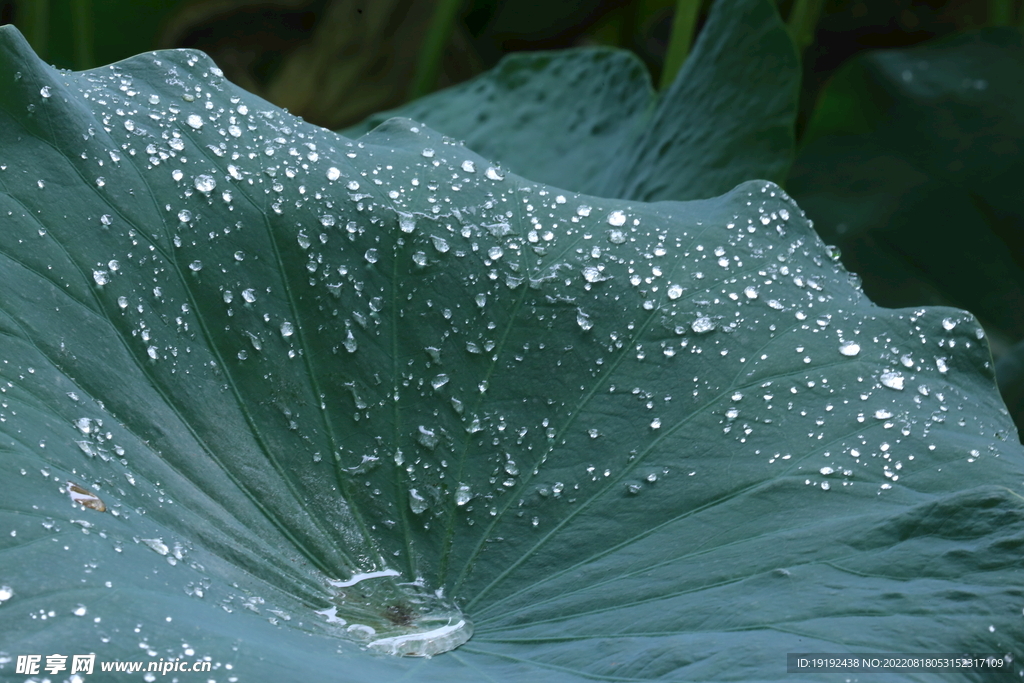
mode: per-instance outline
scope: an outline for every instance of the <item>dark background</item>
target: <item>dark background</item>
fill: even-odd
[[[0,22],[17,24],[43,59],[59,67],[78,70],[103,65],[155,48],[190,47],[208,52],[232,81],[317,124],[337,129],[357,122],[371,113],[403,104],[408,98],[419,51],[437,3],[433,0],[3,0],[0,4]],[[495,65],[503,55],[514,51],[558,49],[586,45],[614,45],[634,51],[649,67],[657,84],[672,25],[675,0],[463,0],[435,86],[455,84]],[[960,30],[1018,21],[1020,0],[824,0],[813,41],[805,50],[801,130],[824,82],[843,63],[862,50],[913,45]],[[787,18],[797,0],[781,0],[780,15]]]

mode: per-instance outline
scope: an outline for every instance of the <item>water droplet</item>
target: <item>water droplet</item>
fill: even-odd
[[[902,391],[904,388],[904,377],[900,373],[893,371],[888,371],[881,374],[880,380],[884,386],[896,390]]]
[[[651,421],[650,425],[650,429],[660,429],[662,425],[662,422],[660,418],[655,418]]]
[[[428,506],[427,500],[414,488],[409,490],[409,505],[412,512],[417,515],[421,514],[427,510]]]
[[[47,98],[51,97],[51,90],[50,86],[45,86],[40,89],[40,94],[43,98]]]
[[[253,303],[256,301],[257,297],[255,290],[251,288],[243,290],[242,295],[244,300],[248,303]]]
[[[582,271],[583,276],[586,281],[592,283],[597,283],[609,279],[608,277],[604,276],[598,267],[590,266],[585,266]]]
[[[14,595],[14,590],[8,585],[2,585],[0,588],[0,603],[6,602],[11,599]]]
[[[585,331],[589,331],[593,327],[593,323],[589,316],[583,311],[578,309],[577,312],[577,316],[576,320],[580,328]]]
[[[475,166],[473,161],[469,160],[464,160],[461,165],[462,170],[467,173],[475,173]]]
[[[434,389],[437,390],[441,389],[449,380],[449,376],[446,374],[439,374],[431,380],[431,384]]]
[[[203,266],[202,262],[198,260],[195,260],[189,264],[189,269],[194,272],[198,272],[202,270]]]
[[[196,114],[192,114],[187,117],[186,122],[189,126],[196,130],[201,129],[204,124],[203,118]]]
[[[880,409],[874,412],[874,417],[877,419],[888,419],[894,416],[891,411],[884,409]]]
[[[341,176],[340,170],[335,167],[329,167],[326,173],[327,177],[330,181],[337,181]]]
[[[407,213],[399,213],[399,224],[400,228],[403,233],[413,233],[416,227],[416,221],[414,215]]]
[[[496,260],[500,259],[503,255],[503,250],[498,246],[493,246],[488,249],[488,255],[491,260]]]
[[[957,322],[952,319],[947,317],[942,320],[942,326],[944,330],[949,331],[953,330],[956,326]]]
[[[464,483],[460,483],[455,493],[455,501],[458,506],[465,506],[473,497],[470,486]]]
[[[169,547],[163,542],[162,538],[158,538],[146,539],[144,538],[139,540],[157,553],[164,556],[168,555],[170,551]]]
[[[211,175],[202,174],[195,177],[194,184],[195,188],[201,192],[206,193],[212,192],[216,186],[216,181]]]
[[[192,215],[191,211],[183,209],[183,210],[179,211],[177,215],[179,222],[186,223],[192,220]]]
[[[749,286],[744,289],[744,294],[748,299],[752,300],[758,298],[758,292],[753,286]]]
[[[948,368],[947,359],[943,357],[936,357],[935,360],[936,367],[940,373],[944,373],[948,372],[949,366]]]
[[[156,346],[151,345],[147,347],[147,354],[151,359],[156,360],[159,358],[159,354],[158,350]]]
[[[351,353],[355,353],[358,349],[358,345],[356,340],[350,328],[346,328],[346,336],[343,341],[343,345],[347,352]]]
[[[432,158],[436,155],[434,150],[430,148],[425,148],[421,153],[423,157],[428,158]]]
[[[288,321],[283,321],[280,327],[281,336],[285,338],[291,337],[294,333],[294,327],[292,323]]]
[[[504,176],[497,168],[493,167],[488,167],[485,172],[485,174],[488,179],[496,181],[503,180]]]
[[[442,254],[446,253],[450,248],[448,242],[443,238],[439,238],[431,233],[430,240],[433,244],[435,249]]]
[[[97,285],[102,286],[107,285],[110,281],[110,276],[108,271],[104,270],[93,270],[93,278]]]
[[[626,218],[625,214],[621,211],[617,210],[610,213],[607,219],[608,223],[613,226],[619,227],[625,224]]]
[[[846,342],[842,342],[839,347],[839,351],[842,355],[851,357],[857,355],[861,350],[860,344],[850,341]]]
[[[320,223],[325,227],[331,227],[335,225],[335,217],[330,214],[324,214],[319,219]]]
[[[696,333],[700,334],[709,332],[715,329],[716,323],[706,316],[700,317],[691,324],[691,329]]]
[[[422,425],[418,426],[417,441],[426,448],[433,450],[439,444],[439,437],[436,432]]]
[[[590,215],[591,211],[591,207],[587,205],[580,205],[576,211],[577,215],[582,217],[586,217]]]
[[[678,284],[673,284],[668,287],[667,294],[668,298],[673,300],[678,299],[682,296],[683,292],[682,286]]]
[[[611,243],[616,244],[622,244],[626,241],[626,237],[625,233],[621,230],[616,229],[608,230],[608,238]]]
[[[377,249],[371,248],[366,251],[364,255],[365,260],[369,263],[373,264],[377,262],[379,257]]]

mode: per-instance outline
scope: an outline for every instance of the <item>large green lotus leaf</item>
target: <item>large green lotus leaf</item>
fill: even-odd
[[[356,142],[304,123],[227,83],[206,57],[191,51],[158,52],[82,74],[57,72],[36,59],[15,29],[0,28],[0,461],[5,489],[0,505],[0,673],[13,679],[17,655],[95,653],[100,662],[209,658],[216,681],[317,680],[376,681],[783,680],[786,652],[1016,652],[1024,639],[1019,581],[1024,533],[1024,458],[993,382],[988,347],[973,316],[953,309],[885,310],[866,300],[777,185],[751,181],[714,200],[649,204],[577,195],[505,173],[471,151],[407,120],[392,120]],[[430,659],[381,655],[354,624],[424,623],[426,609],[464,615],[476,627],[471,641]],[[138,680],[139,674],[106,674],[102,680]]]
[[[787,31],[770,0],[723,0],[716,2],[692,52],[670,88],[661,97],[653,91],[645,66],[632,52],[602,48],[508,55],[492,70],[472,80],[370,118],[343,133],[356,137],[395,115],[410,118],[465,142],[466,146],[525,177],[588,194],[646,201],[699,199],[720,195],[751,178],[783,181],[792,159],[800,74],[798,56]]]
[[[992,336],[999,355],[1024,335],[1024,207],[1020,189],[1024,180],[1024,49],[1021,31],[1005,27],[964,34],[907,49],[874,51],[858,57],[836,75],[821,97],[787,187],[814,220],[816,228],[825,240],[841,246],[846,265],[863,276],[866,293],[881,304],[899,306],[940,303],[972,309]]]

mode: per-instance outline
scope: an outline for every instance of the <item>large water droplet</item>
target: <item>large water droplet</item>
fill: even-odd
[[[581,310],[577,310],[577,323],[581,329],[585,331],[589,331],[593,327],[593,323],[589,316]]]
[[[205,124],[201,116],[194,114],[192,114],[187,117],[186,121],[189,126],[196,130],[200,129]]]
[[[439,444],[439,438],[436,432],[422,425],[418,427],[417,441],[426,448],[433,450]]]
[[[195,188],[201,192],[206,193],[212,192],[216,187],[216,181],[211,175],[202,174],[195,177],[194,184]]]
[[[709,332],[715,329],[716,323],[706,316],[702,316],[697,319],[690,325],[693,332],[700,334]]]
[[[399,213],[399,225],[402,232],[407,233],[413,233],[416,227],[416,219],[412,214],[406,213]]]
[[[448,242],[444,238],[436,236],[431,236],[432,243],[435,249],[440,253],[444,253],[448,252],[450,248]]]
[[[862,350],[858,343],[850,341],[840,343],[839,351],[842,355],[851,357],[857,355]]]
[[[415,488],[409,489],[409,505],[412,512],[418,515],[426,511],[428,507],[428,502]]]
[[[352,332],[352,330],[347,328],[346,331],[346,336],[343,341],[343,345],[347,352],[351,353],[355,353],[358,349],[358,344]]]
[[[880,379],[883,385],[889,388],[902,391],[904,388],[904,376],[898,372],[892,371],[888,371],[881,374]]]

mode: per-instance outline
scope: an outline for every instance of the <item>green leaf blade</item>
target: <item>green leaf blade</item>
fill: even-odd
[[[474,152],[408,120],[394,119],[356,141],[305,124],[225,82],[207,58],[188,50],[144,55],[106,69],[63,75],[39,63],[16,32],[0,28],[5,73],[22,72],[0,89],[0,198],[6,214],[0,234],[0,467],[11,488],[0,509],[12,532],[1,536],[12,596],[0,606],[0,632],[10,653],[59,652],[71,642],[105,660],[210,656],[219,676],[309,678],[341,666],[352,680],[783,680],[785,651],[878,649],[1008,651],[1021,639],[1013,551],[1020,515],[1021,449],[995,389],[988,349],[972,316],[954,309],[885,310],[870,304],[820,242],[795,203],[772,183],[750,182],[711,200],[651,203],[574,194],[502,171]],[[473,640],[431,660],[390,657],[361,648],[359,637],[327,617],[364,613],[380,626],[398,597],[420,599],[436,590],[475,623]],[[352,591],[330,584],[388,570],[401,575]],[[105,511],[72,504],[69,482],[103,501]]]

